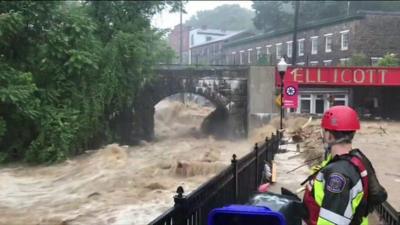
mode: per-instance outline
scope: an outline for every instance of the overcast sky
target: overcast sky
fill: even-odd
[[[238,4],[244,8],[251,9],[252,1],[190,1],[185,4],[185,9],[188,14],[183,14],[182,19],[183,17],[183,23],[191,17],[191,16],[196,14],[196,12],[203,10],[209,10],[225,4]],[[180,23],[180,13],[169,13],[168,10],[164,10],[163,12],[159,14],[154,16],[152,21],[152,25],[159,28],[172,28],[176,25]]]

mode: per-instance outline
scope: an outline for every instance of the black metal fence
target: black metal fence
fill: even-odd
[[[229,204],[238,203],[245,203],[250,197],[253,192],[257,189],[262,177],[262,173],[264,169],[265,161],[270,162],[273,158],[279,147],[279,133],[273,134],[271,139],[266,139],[264,143],[260,146],[255,143],[254,150],[249,153],[239,160],[236,159],[236,155],[233,155],[230,166],[194,191],[185,197],[183,187],[178,187],[176,196],[174,196],[175,205],[160,216],[150,223],[150,225],[169,225],[173,224],[182,225],[206,225],[208,214],[213,208],[221,207]]]
[[[239,160],[236,159],[236,155],[233,155],[230,166],[188,195],[184,196],[184,191],[182,187],[177,187],[177,194],[174,198],[175,205],[169,209],[149,224],[150,225],[206,225],[208,214],[212,209],[235,203],[244,203],[248,201],[250,196],[254,193],[260,183],[265,162],[271,163],[279,147],[280,135],[278,132],[272,135],[271,139],[266,139],[264,143],[260,146],[256,144],[253,151],[249,153]],[[400,212],[396,211],[389,203],[386,202],[377,208],[378,213],[387,225],[400,225]]]
[[[388,202],[384,202],[383,204],[379,206],[376,210],[380,216],[384,221],[386,225],[400,225],[400,212],[395,210]]]

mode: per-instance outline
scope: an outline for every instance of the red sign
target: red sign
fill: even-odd
[[[284,103],[283,107],[286,108],[297,108],[298,106],[298,83],[296,82],[285,82],[284,85],[284,90],[283,99]]]
[[[289,67],[285,75],[284,82],[291,82],[289,81],[297,82],[302,85],[329,85],[352,86],[400,86],[400,67],[390,67],[392,68],[384,67]],[[275,81],[278,86],[280,85],[280,78],[277,72]]]

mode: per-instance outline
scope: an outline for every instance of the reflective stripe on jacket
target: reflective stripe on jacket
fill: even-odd
[[[336,158],[332,160],[331,156],[321,164],[320,169],[307,184],[303,201],[308,210],[309,216],[308,220],[306,221],[308,225],[327,225],[336,224],[343,225],[354,224],[353,217],[357,209],[362,203],[365,204],[366,198],[364,191],[369,192],[364,187],[363,183],[367,181],[361,178],[364,177],[366,172],[364,166],[359,164],[356,160],[341,160]],[[362,222],[357,224],[367,225],[368,221],[366,217],[362,217]]]

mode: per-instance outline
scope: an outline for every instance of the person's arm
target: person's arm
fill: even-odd
[[[352,201],[353,200],[352,196],[354,191],[351,186],[353,186],[351,181],[348,177],[341,173],[335,172],[329,172],[324,175],[322,179],[323,179],[322,186],[317,191],[323,191],[322,196],[323,194],[321,208],[319,213],[319,217],[317,221],[317,225],[332,225],[336,224],[343,225],[349,225],[353,216]]]

